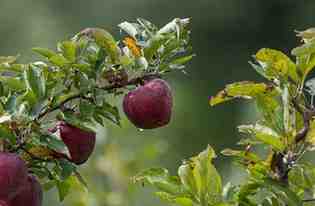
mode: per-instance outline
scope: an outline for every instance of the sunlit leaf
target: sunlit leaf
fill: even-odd
[[[282,151],[285,147],[285,146],[281,140],[280,136],[275,132],[271,129],[262,125],[258,124],[254,125],[242,125],[238,127],[239,131],[243,133],[246,133],[251,135],[258,140],[266,144],[270,145],[275,149],[279,151]]]
[[[290,58],[280,51],[278,51],[273,49],[263,48],[258,51],[255,56],[256,59],[261,65],[264,69],[265,70],[266,76],[271,77],[279,78],[280,77],[285,77],[289,76],[294,80],[298,80],[298,74],[297,76],[296,66],[292,60]]]
[[[50,58],[58,54],[55,53],[55,52],[49,49],[37,47],[33,48],[32,47],[32,51],[33,51],[41,55],[42,56],[43,56],[49,59]]]
[[[271,86],[264,83],[257,83],[245,81],[243,82],[239,82],[231,84],[226,85],[225,89],[221,91],[216,95],[210,98],[209,102],[211,106],[230,100],[236,98],[241,98],[250,99],[256,97],[260,94],[271,93],[275,89]]]

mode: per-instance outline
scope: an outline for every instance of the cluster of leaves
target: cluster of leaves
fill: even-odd
[[[124,32],[123,39],[118,42],[108,31],[98,28],[89,28],[82,31],[69,40],[58,43],[56,51],[38,47],[32,49],[40,56],[42,60],[24,64],[18,62],[15,56],[0,57],[0,151],[5,151],[18,153],[27,161],[30,171],[42,179],[45,190],[57,186],[61,201],[69,193],[70,189],[78,180],[85,185],[84,181],[77,170],[77,166],[72,163],[64,156],[60,157],[56,151],[65,151],[66,147],[57,135],[48,132],[49,128],[54,126],[57,120],[62,120],[84,130],[95,130],[96,125],[105,125],[107,120],[120,126],[120,118],[118,108],[108,102],[109,95],[117,96],[142,83],[144,79],[152,76],[157,77],[174,70],[183,70],[185,64],[191,59],[189,41],[190,32],[188,27],[189,19],[181,19],[177,18],[160,28],[145,19],[137,19],[136,23],[123,22],[118,26]],[[108,78],[109,73],[112,77],[122,73],[127,74],[123,82],[118,78]]]
[[[277,206],[294,206],[312,204],[315,194],[315,165],[303,160],[303,155],[314,148],[315,140],[315,108],[313,104],[313,97],[315,93],[315,85],[313,79],[306,81],[315,65],[315,32],[313,28],[302,32],[298,32],[298,36],[302,38],[303,44],[292,50],[292,54],[295,58],[295,62],[279,50],[265,48],[261,49],[253,56],[254,61],[250,63],[255,70],[267,80],[260,83],[246,81],[229,84],[221,91],[209,100],[211,106],[235,99],[241,98],[254,100],[260,115],[258,120],[252,125],[242,125],[238,127],[240,133],[244,136],[238,144],[241,149],[225,149],[221,154],[234,157],[238,166],[245,169],[248,174],[246,182],[235,186],[229,183],[222,189],[220,177],[211,163],[211,159],[215,156],[213,151],[210,147],[199,155],[184,163],[178,170],[178,176],[170,177],[165,169],[151,169],[136,176],[136,180],[144,181],[153,185],[161,191],[156,194],[163,199],[182,206],[198,205],[203,206],[226,206],[230,205],[249,206]]]

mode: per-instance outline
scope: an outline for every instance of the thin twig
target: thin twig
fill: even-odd
[[[311,199],[307,199],[301,200],[304,202],[311,202],[315,201],[315,198]]]

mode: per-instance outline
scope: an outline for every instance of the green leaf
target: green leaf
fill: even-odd
[[[75,186],[76,182],[76,178],[73,176],[69,176],[65,181],[61,181],[57,180],[56,184],[57,186],[59,197],[59,199],[61,202],[64,201],[65,197],[71,192],[71,187]]]
[[[136,182],[141,182],[149,184],[154,186],[158,189],[164,192],[175,195],[183,194],[184,190],[182,189],[180,181],[175,177],[170,176],[168,171],[166,169],[162,168],[153,168],[146,170],[136,175],[133,179]]]
[[[69,175],[72,175],[76,168],[73,164],[66,160],[62,160],[58,161],[59,163],[59,164],[61,171],[60,178],[63,180],[65,180],[71,176]]]
[[[285,146],[281,140],[280,136],[275,132],[271,129],[262,125],[258,124],[254,125],[242,125],[238,127],[239,131],[243,133],[249,134],[256,138],[258,140],[268,145],[272,146],[275,150],[282,151],[284,150]]]
[[[192,157],[189,161],[185,163],[178,169],[178,173],[181,180],[183,184],[189,191],[196,196],[195,198],[199,200],[201,205],[206,205],[209,203],[214,204],[222,201],[222,197],[221,195],[222,191],[222,187],[221,178],[214,166],[212,164],[212,159],[216,157],[214,150],[208,145],[208,148],[197,156],[196,157]]]
[[[16,137],[12,131],[12,130],[8,128],[8,127],[3,124],[0,124],[0,139],[5,139],[10,141],[12,145],[13,144],[16,144]]]
[[[33,65],[30,65],[28,69],[26,71],[25,69],[24,75],[25,83],[28,89],[34,92],[34,93],[38,99],[45,97],[46,93],[46,84],[45,79],[43,73],[40,68]]]
[[[104,118],[111,121],[112,122],[117,125],[120,126],[120,117],[118,108],[115,106],[113,106],[108,103],[104,101],[102,105],[95,108],[94,115],[93,117],[100,116],[98,117]]]
[[[294,63],[290,58],[280,51],[279,51],[272,49],[267,48],[263,48],[258,51],[255,56],[256,59],[261,65],[264,70],[264,73],[269,77],[279,78],[286,77],[290,76],[292,80],[298,81],[297,80],[299,79],[297,73],[296,69],[296,65]]]
[[[37,47],[33,48],[32,47],[32,51],[36,52],[36,53],[49,59],[50,58],[58,54],[55,53],[55,52],[49,49]]]
[[[151,61],[153,57],[157,52],[158,50],[163,44],[167,39],[162,35],[157,34],[151,38],[147,43],[147,44],[144,49],[144,54],[145,58],[149,61]]]
[[[65,41],[61,43],[60,43],[59,47],[64,57],[71,62],[75,62],[76,58],[76,49],[77,51],[76,43],[72,41]]]
[[[49,148],[53,150],[60,151],[65,150],[63,149],[67,147],[66,146],[62,140],[58,139],[58,137],[53,134],[42,134],[39,138],[40,144]]]
[[[263,118],[262,120],[263,124],[264,124],[279,134],[284,134],[283,116],[283,112],[281,107],[280,104],[277,99],[270,95],[259,95],[257,96],[256,97],[256,103],[258,110],[260,114]]]
[[[232,156],[241,158],[247,161],[249,160],[250,161],[254,163],[257,162],[261,161],[260,157],[254,153],[252,152],[244,151],[229,149],[224,149],[221,153],[226,156]]]
[[[92,37],[95,40],[96,44],[103,48],[107,53],[110,56],[112,63],[116,64],[119,63],[121,52],[120,48],[117,45],[117,43],[112,35],[107,31],[103,29],[97,28],[89,28],[80,32],[77,37],[86,36]]]
[[[231,84],[226,85],[225,89],[221,91],[216,95],[210,98],[209,102],[211,106],[236,98],[242,98],[249,99],[257,97],[260,94],[271,93],[275,90],[274,89],[273,87],[264,83],[256,83],[245,81],[241,82],[239,82]]]
[[[52,64],[57,66],[59,67],[63,67],[70,63],[66,58],[59,54],[57,54],[55,55],[50,57],[49,60]]]
[[[26,87],[24,83],[21,78],[17,77],[4,76],[0,76],[0,80],[5,86],[9,87],[10,90],[15,91],[21,91],[25,89]]]
[[[264,181],[264,186],[268,188],[271,188],[275,194],[277,194],[279,197],[280,198],[285,200],[288,206],[303,206],[303,203],[301,199],[292,191],[285,185],[283,185],[280,183],[274,180],[267,178]]]

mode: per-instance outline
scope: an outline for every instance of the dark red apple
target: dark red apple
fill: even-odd
[[[4,200],[0,200],[0,206],[10,206],[7,202],[9,201]]]
[[[145,81],[144,85],[140,86],[134,90],[129,92],[123,99],[123,109],[128,118],[136,127],[144,129],[151,129],[161,127],[169,123],[171,118],[172,106],[172,97],[171,90],[167,82],[161,79],[153,79]]]
[[[4,201],[5,200],[10,199],[14,197],[19,193],[22,188],[22,186],[27,180],[27,168],[25,162],[17,155],[13,153],[10,153],[0,152],[0,200]]]
[[[42,204],[43,194],[41,186],[35,176],[31,175],[29,175],[27,180],[23,185],[22,189],[16,196],[16,197],[11,200],[8,206],[26,206],[24,205],[31,206],[41,206]]]
[[[79,128],[73,126],[63,121],[59,121],[57,124],[57,129],[59,130],[61,138],[67,147],[69,151],[70,155],[70,160],[76,164],[82,164],[88,160],[94,149],[95,145],[96,138],[96,134],[93,132],[83,130]]]

